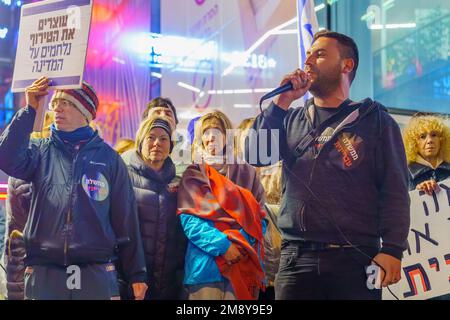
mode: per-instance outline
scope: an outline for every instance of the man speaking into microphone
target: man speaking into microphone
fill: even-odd
[[[381,299],[381,289],[367,284],[366,268],[373,264],[380,266],[381,286],[385,287],[401,280],[401,256],[406,247],[410,221],[407,167],[404,149],[399,128],[384,106],[368,98],[356,103],[349,98],[350,86],[355,77],[358,65],[358,49],[353,39],[342,34],[325,30],[315,34],[313,44],[308,51],[304,70],[299,69],[283,77],[280,86],[292,83],[292,90],[285,91],[275,98],[267,110],[258,116],[253,127],[257,133],[249,135],[247,143],[247,161],[253,165],[261,166],[269,165],[254,155],[278,153],[283,161],[283,190],[280,215],[277,222],[282,232],[282,248],[279,270],[275,282],[275,299]],[[314,97],[308,100],[303,108],[290,108],[292,103],[305,95],[309,91]],[[270,150],[271,142],[259,143],[261,139],[269,139],[279,136],[278,150]],[[278,130],[277,134],[268,134],[261,128],[272,132]],[[267,146],[268,150],[258,150],[260,145]]]

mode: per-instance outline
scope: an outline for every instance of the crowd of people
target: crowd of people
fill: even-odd
[[[112,149],[89,124],[95,117],[99,103],[95,90],[85,81],[80,89],[54,91],[42,133],[31,133],[42,100],[52,82],[45,76],[37,80],[26,90],[26,106],[19,110],[0,137],[0,169],[9,175],[5,253],[8,299],[125,299],[169,300],[377,299],[381,299],[381,288],[396,283],[401,279],[401,259],[406,249],[410,223],[409,191],[415,189],[431,194],[439,191],[438,182],[450,177],[450,130],[443,119],[435,115],[415,115],[403,133],[383,105],[368,98],[356,103],[348,97],[358,67],[359,53],[355,42],[345,35],[325,30],[316,34],[303,70],[298,69],[282,78],[281,85],[291,82],[293,89],[278,96],[265,111],[255,118],[245,120],[233,131],[233,124],[224,112],[212,111],[194,119],[188,126],[190,145],[183,153],[189,155],[189,162],[176,162],[171,156],[177,141],[177,111],[169,98],[154,98],[145,108],[135,139],[122,139]],[[376,264],[381,272],[381,287],[368,289],[365,267]],[[313,95],[302,108],[290,108],[294,101],[308,93]]]

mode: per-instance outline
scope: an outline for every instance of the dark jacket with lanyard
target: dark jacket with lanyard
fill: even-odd
[[[409,184],[410,190],[415,190],[416,186],[421,183],[432,179],[438,182],[442,181],[450,177],[450,163],[443,161],[437,168],[433,169],[432,167],[428,166],[415,162],[410,163],[408,167],[409,169],[410,177]]]
[[[28,106],[19,110],[0,138],[0,168],[11,176],[32,182],[33,189],[30,213],[24,232],[24,236],[27,254],[26,265],[41,265],[50,264],[63,266],[110,262],[115,259],[118,245],[118,254],[127,278],[131,282],[144,282],[146,278],[145,263],[139,230],[134,194],[125,164],[115,151],[105,143],[96,133],[76,151],[53,132],[50,138],[37,140],[30,143],[29,139],[36,113],[34,109]]]
[[[284,160],[283,169],[283,193],[278,224],[284,240],[304,240],[335,244],[347,244],[346,238],[353,244],[375,247],[380,247],[380,237],[383,241],[381,251],[401,259],[403,250],[405,250],[410,221],[409,206],[407,164],[399,128],[383,106],[369,99],[358,102],[347,100],[339,107],[339,111],[319,126],[318,132],[313,132],[315,108],[312,98],[304,108],[290,109],[286,111],[273,104],[256,119],[253,128],[258,131],[259,129],[278,130],[279,140],[273,145],[278,148],[271,151],[271,142],[267,143],[269,156],[273,152],[278,152],[280,159]],[[269,164],[258,160],[254,164],[251,158],[250,150],[257,150],[259,155],[267,150],[259,150],[259,140],[268,136],[262,131],[255,135],[250,135],[247,146],[250,163],[260,166]]]

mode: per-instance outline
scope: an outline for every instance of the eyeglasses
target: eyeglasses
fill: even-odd
[[[65,109],[69,107],[75,107],[75,105],[71,102],[67,100],[63,99],[53,99],[49,104],[49,110],[53,111],[59,106]]]

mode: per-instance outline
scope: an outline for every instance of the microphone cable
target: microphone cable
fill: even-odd
[[[321,215],[329,220],[331,217],[331,222],[334,226],[343,239],[350,247],[363,256],[369,259],[379,267],[384,273],[381,283],[383,282],[385,278],[387,273],[383,266],[379,264],[371,257],[367,254],[361,250],[348,239],[337,222],[333,213],[333,211],[338,207],[327,201],[326,205],[331,205],[331,210],[323,204],[324,200],[319,200],[318,196],[314,193],[307,183],[306,183],[295,174],[287,165],[283,159],[282,164],[283,168],[298,181],[299,181],[312,197],[324,210],[329,211],[329,215],[321,211],[323,210],[318,210]],[[259,105],[260,113],[270,129],[271,139],[274,139],[273,132],[272,133],[273,128],[271,127],[269,122],[264,114],[262,107],[262,103],[265,99],[261,99]],[[388,285],[386,288],[396,300],[400,300],[391,290]],[[317,162],[315,158],[310,176],[312,177]],[[330,198],[334,201],[332,194]],[[306,109],[306,101],[304,106]],[[258,144],[259,142],[259,136],[258,138]],[[280,157],[278,161],[281,161]]]

